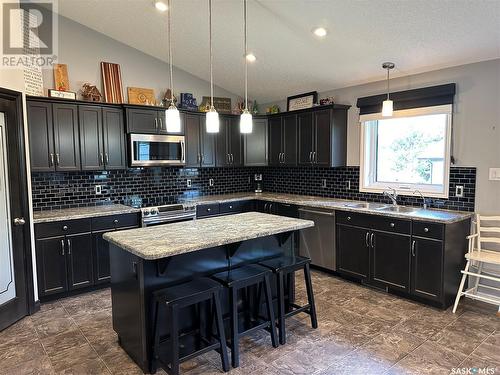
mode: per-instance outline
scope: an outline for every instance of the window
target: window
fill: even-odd
[[[415,190],[419,190],[426,196],[448,198],[451,134],[451,105],[420,108],[399,111],[395,111],[391,118],[383,118],[380,113],[360,115],[361,129],[361,162],[360,191],[367,192],[382,192],[390,188],[396,189],[399,194],[413,195]]]

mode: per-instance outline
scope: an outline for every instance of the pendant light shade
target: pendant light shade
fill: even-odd
[[[392,70],[395,66],[395,64],[391,62],[386,62],[382,64],[382,67],[387,70],[387,98],[384,102],[383,100],[382,111],[382,116],[387,117],[391,117],[393,114],[393,102],[389,97],[389,78],[390,70]]]
[[[167,132],[177,133],[181,131],[180,115],[178,110],[174,102],[174,96],[173,73],[173,57],[172,53],[171,32],[171,27],[172,1],[168,0],[167,8],[168,10],[167,24],[168,32],[168,38],[169,60],[170,79],[171,99],[171,103],[169,107],[166,111],[166,115],[165,119],[166,127]]]
[[[210,66],[210,79],[211,101],[211,105],[209,110],[206,114],[206,129],[207,133],[219,133],[219,117],[213,103],[214,92],[213,87],[213,61],[212,38],[212,0],[209,0],[208,3],[209,25],[209,44]]]
[[[248,109],[248,59],[245,57],[248,55],[247,42],[247,0],[244,0],[244,50],[245,74],[245,104],[244,102],[245,107],[241,115],[240,120],[240,132],[245,134],[252,133],[253,129],[253,125],[252,116]]]

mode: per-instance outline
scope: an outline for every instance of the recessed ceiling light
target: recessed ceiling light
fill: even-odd
[[[252,53],[248,53],[246,56],[246,60],[249,62],[255,62],[256,60],[256,56]]]
[[[167,4],[163,1],[156,0],[158,1],[154,1],[154,5],[157,10],[163,12],[167,11],[168,9],[168,8]]]
[[[313,29],[313,33],[318,37],[325,37],[327,34],[327,30],[325,28],[321,27],[316,27],[318,28]]]

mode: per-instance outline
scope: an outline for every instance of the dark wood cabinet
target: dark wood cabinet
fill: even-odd
[[[68,285],[70,290],[72,290],[87,287],[94,284],[93,269],[92,238],[90,233],[86,233],[84,234],[79,234],[66,236],[67,265],[68,267]]]
[[[370,234],[371,258],[371,277],[374,281],[383,285],[389,287],[403,291],[409,292],[410,286],[410,263],[411,259],[410,244],[410,235],[390,233],[383,231],[372,231]]]
[[[207,133],[205,123],[206,120],[204,115],[194,114],[183,114],[185,129],[186,155],[186,167],[211,167],[215,166],[215,144],[216,134]]]
[[[52,108],[52,104],[43,102],[27,102],[27,113],[29,133],[30,149],[30,161],[31,171],[38,172],[53,171],[55,167],[54,136],[53,131]]]
[[[103,235],[108,231],[102,231],[98,232],[92,232],[92,241],[94,260],[94,280],[96,284],[106,283],[110,281],[111,276],[110,271],[110,262],[109,247],[109,243],[103,239]]]
[[[159,134],[184,134],[184,125],[181,120],[181,130],[178,132],[168,132],[167,130],[165,113],[166,109],[162,109],[157,107],[145,108],[127,107],[126,110],[127,132],[130,133]]]
[[[54,139],[55,163],[55,167],[57,171],[76,171],[80,170],[80,146],[78,120],[78,108],[76,105],[64,104],[53,104],[53,117]]]
[[[67,291],[68,289],[65,242],[65,237],[63,236],[36,240],[36,258],[38,282],[38,290],[40,296],[46,296]]]
[[[79,114],[80,139],[81,143],[81,161],[83,170],[100,170],[104,169],[104,151],[102,135],[103,131],[102,111],[101,107],[95,106],[79,106],[78,110]]]
[[[105,168],[108,170],[117,169],[122,169],[127,167],[127,161],[126,157],[127,153],[126,148],[126,137],[123,118],[123,110],[109,107],[103,107],[102,111],[103,125],[103,133],[104,157]]]
[[[314,133],[314,153],[313,160],[314,164],[324,166],[330,166],[330,155],[332,147],[331,143],[332,121],[332,110],[325,110],[313,111]]]
[[[312,112],[300,113],[297,117],[298,129],[298,153],[299,157],[298,162],[301,165],[313,165],[314,140],[314,125]]]
[[[248,134],[244,134],[243,138],[244,144],[244,166],[264,166],[268,165],[268,120],[265,118],[253,118],[253,126],[252,133]]]
[[[412,294],[428,299],[439,300],[442,294],[443,256],[443,242],[435,239],[417,238],[414,237],[412,243],[412,253],[413,257],[412,272]]]
[[[276,116],[269,117],[269,164],[275,166],[285,165],[288,166],[292,166],[297,164],[297,115],[291,114],[292,115]]]
[[[369,278],[369,257],[370,245],[369,241],[370,233],[369,229],[352,226],[338,224],[336,229],[337,253],[337,270],[341,273],[358,278],[365,279],[365,280]]]
[[[216,166],[242,166],[242,136],[239,127],[239,118],[234,116],[220,116],[220,127],[216,142],[217,151],[216,154]]]

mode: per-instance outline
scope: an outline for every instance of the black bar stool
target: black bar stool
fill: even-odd
[[[269,277],[271,273],[270,269],[256,265],[245,265],[240,267],[212,275],[213,278],[229,289],[230,315],[231,339],[230,339],[232,359],[232,366],[235,368],[239,366],[239,338],[249,334],[259,329],[265,328],[269,329],[273,347],[278,347],[278,342],[275,325],[275,318]],[[255,320],[250,328],[243,326],[240,331],[240,323],[238,315],[238,291],[244,288],[246,292],[251,286],[259,287],[263,286],[265,294],[267,314],[267,318],[262,321],[259,316],[254,316]],[[248,305],[248,293],[245,293],[246,306],[245,315],[249,316],[250,312]]]
[[[154,307],[154,344],[153,349],[152,372],[156,372],[158,361],[167,373],[174,375],[179,375],[179,364],[212,350],[220,352],[221,360],[224,371],[229,371],[229,366],[227,350],[220,299],[221,285],[208,278],[199,278],[187,283],[158,290],[153,293]],[[211,336],[203,337],[201,327],[199,334],[200,342],[196,347],[196,351],[189,353],[181,353],[182,346],[179,340],[179,319],[180,309],[195,305],[199,306],[202,302],[213,303],[218,337],[214,340]],[[161,305],[166,306],[166,318],[170,335],[168,339],[160,343],[160,309]],[[170,354],[170,358],[161,358],[164,352]],[[168,342],[167,348],[162,350],[161,344]],[[200,316],[204,310],[199,308]],[[212,313],[207,313],[212,320]],[[200,322],[204,318],[199,316]]]
[[[279,338],[282,345],[286,343],[285,318],[304,312],[310,315],[312,328],[317,329],[317,318],[310,272],[310,258],[298,256],[283,256],[281,257],[259,262],[259,264],[271,270],[276,275],[277,281],[278,316]],[[292,309],[285,313],[285,304],[284,281],[286,276],[303,268],[308,300],[308,305],[300,306],[290,302],[289,305]]]

